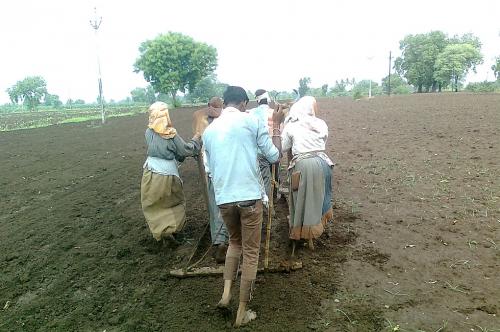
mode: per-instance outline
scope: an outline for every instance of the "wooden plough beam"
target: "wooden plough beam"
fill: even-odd
[[[175,269],[170,271],[170,276],[180,278],[221,275],[223,274],[224,266],[220,266],[216,267],[206,267],[194,268],[189,270],[181,269]],[[282,263],[281,265],[273,267],[269,267],[268,269],[260,268],[256,271],[259,273],[279,273],[283,272],[285,273],[301,269],[303,268],[302,262],[298,261],[290,264],[288,263]]]

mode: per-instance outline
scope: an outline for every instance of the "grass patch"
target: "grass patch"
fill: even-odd
[[[84,122],[94,120],[99,120],[101,119],[101,115],[90,115],[88,116],[83,116],[75,117],[63,120],[64,121],[59,122],[59,124],[73,123]],[[125,112],[127,113],[122,113],[110,114],[106,116],[106,119],[120,117],[135,115],[140,113],[142,112]]]
[[[336,294],[336,300],[330,299],[323,302],[320,309],[320,315],[316,321],[312,322],[308,327],[312,330],[316,330],[321,331],[327,329],[334,331],[346,331],[350,332],[361,331],[383,331],[385,327],[382,310],[375,306],[372,298],[366,294],[359,294],[340,293]]]
[[[26,113],[10,114],[2,116],[2,122],[0,125],[0,131],[10,131],[45,127],[53,125],[101,120],[101,115],[100,111],[80,110],[82,111],[64,112],[38,113],[34,112]],[[135,108],[123,109],[108,109],[106,113],[106,119],[128,116],[144,113],[147,111],[143,108],[133,107]]]

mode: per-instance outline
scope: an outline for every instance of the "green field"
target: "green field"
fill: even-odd
[[[66,123],[71,123],[89,121],[95,121],[100,123],[101,119],[101,112],[100,108],[92,107],[81,107],[83,108],[61,109],[48,109],[36,111],[12,112],[4,113],[0,113],[0,131],[7,131],[36,128]],[[147,105],[133,105],[131,106],[114,106],[106,107],[105,112],[106,118],[112,118],[133,115],[141,113],[147,112]]]

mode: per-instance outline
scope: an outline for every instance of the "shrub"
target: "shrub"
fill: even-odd
[[[485,81],[481,82],[472,82],[467,85],[466,88],[467,91],[476,92],[496,92],[494,91],[500,88],[500,87],[498,83],[496,82]]]

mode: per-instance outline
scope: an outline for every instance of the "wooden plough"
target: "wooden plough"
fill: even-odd
[[[183,278],[205,276],[223,275],[224,266],[218,266],[216,267],[207,267],[193,268],[189,270],[185,269],[175,269],[170,271],[170,276],[179,278]],[[269,269],[260,268],[256,271],[259,273],[286,273],[300,269],[302,269],[302,262],[298,261],[290,264],[288,262],[284,262],[278,266],[272,267],[267,268]]]

